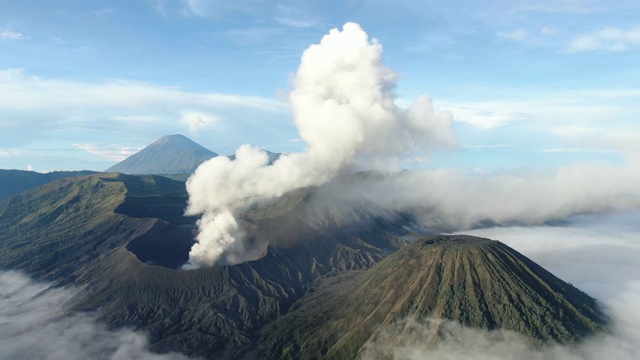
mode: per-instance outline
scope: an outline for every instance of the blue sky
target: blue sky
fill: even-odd
[[[182,133],[216,152],[227,155],[246,142],[278,152],[300,151],[305,147],[295,130],[286,98],[302,52],[330,30],[353,20],[384,45],[384,63],[399,74],[397,93],[400,106],[425,93],[432,98],[436,107],[452,111],[459,145],[454,149],[411,157],[403,166],[417,168],[457,168],[480,172],[511,171],[525,168],[548,169],[576,163],[611,163],[617,166],[636,166],[640,160],[640,3],[629,1],[550,0],[528,1],[223,1],[208,0],[72,1],[0,1],[0,168],[31,169],[38,171],[91,169],[102,170],[166,134]]]

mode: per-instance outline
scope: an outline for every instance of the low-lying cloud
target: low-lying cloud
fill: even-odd
[[[608,165],[575,165],[560,168],[553,172],[538,173],[532,172],[475,175],[451,170],[438,170],[412,174],[406,173],[381,176],[360,176],[338,179],[316,191],[317,195],[310,200],[327,204],[326,208],[355,207],[382,209],[391,212],[411,214],[421,226],[430,232],[447,232],[467,230],[494,225],[536,225],[560,221],[578,214],[606,213],[640,208],[640,188],[635,185],[640,182],[640,171],[629,167]]]
[[[26,276],[14,271],[0,271],[0,358],[17,360],[48,359],[56,360],[81,359],[129,360],[134,359],[157,360],[180,360],[188,358],[177,353],[163,354],[154,354],[149,351],[147,337],[143,334],[126,329],[112,331],[97,323],[94,315],[81,313],[72,313],[70,308],[74,298],[78,294],[78,290],[66,288],[56,288],[47,283],[34,282]]]

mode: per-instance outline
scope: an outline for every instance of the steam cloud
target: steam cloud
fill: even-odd
[[[197,243],[192,247],[188,267],[210,266],[216,264],[232,264],[253,259],[263,249],[247,240],[246,226],[240,218],[250,207],[266,205],[290,191],[315,185],[324,185],[316,190],[310,207],[326,213],[313,216],[341,216],[357,206],[382,214],[411,214],[419,225],[430,231],[443,232],[466,230],[491,225],[536,225],[559,220],[578,214],[627,210],[640,207],[640,172],[637,168],[611,165],[575,165],[562,167],[553,174],[505,174],[479,176],[439,170],[410,175],[354,178],[341,176],[353,163],[370,162],[379,166],[382,160],[406,154],[417,148],[453,145],[455,140],[450,113],[436,111],[428,97],[419,97],[409,109],[403,110],[395,106],[395,74],[381,62],[382,47],[375,39],[371,40],[357,24],[347,22],[341,31],[334,29],[317,44],[308,48],[303,55],[290,98],[295,124],[308,147],[305,152],[283,155],[270,166],[267,153],[246,144],[237,150],[235,161],[224,157],[216,157],[201,165],[186,184],[190,196],[187,215],[200,215]],[[338,222],[347,223],[346,216]]]
[[[184,360],[189,359],[181,354],[172,353],[159,355],[152,353],[147,349],[148,343],[146,336],[130,330],[121,330],[111,331],[96,322],[92,314],[70,314],[70,305],[77,291],[69,288],[54,288],[45,283],[38,283],[19,273],[11,271],[0,272],[0,359],[53,359],[94,359],[127,360],[132,359],[155,360]]]
[[[283,155],[271,166],[266,153],[247,144],[237,149],[235,161],[222,157],[216,157],[202,164],[187,182],[189,201],[186,215],[200,215],[197,243],[191,248],[189,264],[193,267],[238,263],[247,260],[246,234],[238,218],[251,206],[267,202],[295,189],[324,184],[345,168],[359,161],[374,161],[382,158],[401,155],[417,148],[455,144],[455,138],[452,128],[452,119],[450,113],[436,111],[428,97],[419,97],[408,110],[396,107],[394,91],[396,75],[381,61],[382,47],[375,38],[370,40],[360,26],[354,23],[346,23],[341,31],[334,29],[317,44],[310,46],[303,54],[290,98],[295,123],[302,138],[308,145],[306,152]]]
[[[339,178],[318,190],[312,201],[323,203],[332,208],[348,208],[358,204],[364,204],[364,208],[383,209],[387,212],[410,213],[422,227],[435,232],[449,232],[466,230],[493,225],[538,225],[553,221],[562,221],[577,214],[605,213],[630,210],[640,207],[640,172],[637,168],[602,165],[574,165],[562,167],[551,173],[533,173],[481,175],[474,175],[448,170],[428,171],[416,174],[405,174],[344,180]]]

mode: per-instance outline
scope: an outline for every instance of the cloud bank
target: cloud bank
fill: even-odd
[[[219,157],[202,164],[188,181],[189,203],[186,213],[190,215],[200,215],[198,240],[191,250],[189,263],[193,266],[209,266],[217,263],[230,264],[245,261],[246,246],[244,239],[246,235],[238,219],[249,206],[277,198],[292,190],[325,183],[354,163],[372,161],[406,154],[413,149],[455,144],[451,115],[447,112],[437,112],[427,96],[420,97],[406,110],[396,107],[394,91],[396,75],[381,61],[382,47],[376,39],[369,40],[368,35],[356,23],[346,23],[341,31],[335,28],[317,44],[311,46],[303,54],[290,98],[295,124],[302,138],[308,145],[306,152],[283,155],[269,167],[267,154],[247,144],[237,149],[235,161]]]
[[[21,69],[0,69],[0,142],[5,147],[22,146],[36,141],[50,138],[52,134],[73,129],[83,131],[83,144],[92,134],[103,141],[121,141],[122,137],[110,135],[114,140],[109,140],[109,134],[143,134],[152,138],[163,136],[169,133],[190,131],[202,133],[208,126],[221,124],[230,119],[257,119],[250,124],[254,129],[278,126],[278,120],[288,114],[287,105],[272,99],[211,92],[194,92],[174,87],[122,80],[110,80],[100,83],[91,83],[38,77],[30,75]],[[241,141],[234,138],[233,128],[239,128],[244,142],[249,135],[243,128],[250,125],[238,122],[231,125],[227,122],[229,126],[226,135],[227,141]]]
[[[70,308],[77,291],[72,289],[54,288],[50,284],[34,282],[22,274],[11,271],[0,271],[0,358],[17,360],[26,359],[49,359],[53,360],[82,359],[128,360],[133,359],[156,360],[187,360],[185,356],[174,353],[160,355],[152,353],[148,350],[148,341],[145,335],[129,330],[110,331],[104,326],[96,323],[93,315],[83,314],[72,314]]]
[[[410,214],[426,232],[449,232],[467,230],[495,225],[507,226],[518,225],[536,225],[561,221],[578,214],[601,214],[640,208],[640,189],[636,185],[640,180],[640,171],[634,167],[599,165],[576,165],[562,167],[553,172],[535,172],[476,174],[451,170],[434,170],[413,174],[405,173],[382,176],[360,176],[339,178],[329,184],[315,190],[315,196],[309,200],[322,205],[316,208],[326,208],[324,216],[328,216],[336,209],[383,209],[387,212]]]
[[[25,38],[24,34],[6,29],[0,29],[0,39],[16,40],[20,40]]]
[[[568,50],[570,52],[601,51],[616,52],[627,51],[629,48],[640,45],[640,26],[635,27],[627,30],[614,27],[606,27],[600,30],[578,36],[571,41]]]

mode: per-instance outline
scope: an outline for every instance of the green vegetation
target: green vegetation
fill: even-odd
[[[76,306],[78,310],[100,310],[100,319],[113,327],[128,326],[145,330],[150,334],[153,349],[160,352],[172,350],[214,359],[239,357],[256,348],[262,327],[286,313],[291,305],[305,294],[313,281],[325,275],[345,270],[367,269],[404,243],[390,233],[400,231],[400,225],[372,217],[363,220],[361,226],[341,230],[327,223],[318,231],[315,221],[299,221],[300,214],[310,215],[318,210],[306,207],[304,193],[292,196],[292,202],[274,204],[272,209],[260,209],[260,216],[245,221],[248,228],[265,230],[253,235],[257,240],[272,243],[264,258],[244,264],[187,271],[174,270],[186,259],[192,242],[195,219],[181,216],[187,199],[184,183],[159,176],[135,176],[111,173],[59,180],[0,202],[0,267],[23,270],[35,277],[84,286],[86,293]],[[334,217],[332,222],[343,221]]]
[[[54,180],[69,177],[88,175],[96,172],[88,171],[58,171],[46,173],[40,173],[32,171],[14,170],[8,170],[0,169],[0,200],[27,190],[37,187]]]
[[[385,328],[400,320],[437,318],[455,320],[469,327],[512,330],[534,339],[563,343],[576,341],[604,329],[607,320],[594,299],[554,276],[514,250],[499,242],[466,236],[440,236],[417,240],[379,263],[366,272],[360,272],[319,284],[315,290],[295,304],[290,312],[265,328],[262,352],[263,358],[280,359],[346,359],[355,357],[362,348]],[[404,340],[400,334],[390,335],[391,341],[400,343]]]
[[[193,240],[196,219],[182,216],[188,198],[183,182],[156,175],[132,176],[112,172],[57,180],[0,201],[0,268],[22,270],[35,277],[86,288],[76,305],[77,310],[99,310],[100,319],[113,327],[128,326],[148,331],[153,349],[160,352],[177,351],[212,359],[232,359],[248,356],[275,359],[346,359],[356,357],[362,347],[399,319],[443,318],[456,320],[467,326],[488,329],[510,329],[540,341],[572,342],[602,330],[606,320],[593,299],[539,267],[524,256],[496,241],[462,236],[446,236],[418,239],[407,246],[405,226],[414,220],[404,216],[392,216],[379,209],[333,208],[331,203],[308,201],[318,194],[316,187],[293,192],[275,202],[254,208],[243,222],[253,243],[268,245],[262,258],[234,266],[220,266],[188,271],[177,270],[187,259]]]

